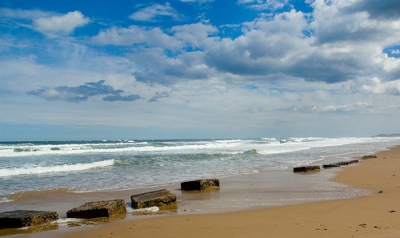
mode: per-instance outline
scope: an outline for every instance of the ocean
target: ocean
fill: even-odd
[[[223,178],[262,173],[273,173],[279,171],[291,173],[293,167],[303,165],[318,165],[354,159],[355,157],[373,153],[400,144],[400,137],[374,137],[316,138],[271,138],[215,140],[121,140],[73,141],[0,142],[0,203],[12,202],[11,195],[24,192],[60,189],[64,189],[76,192],[107,191],[115,191],[162,186],[200,178]]]

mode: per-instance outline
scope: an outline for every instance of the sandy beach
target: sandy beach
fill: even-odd
[[[362,161],[356,166],[351,166],[339,171],[333,180],[342,183],[361,188],[372,190],[372,195],[353,198],[268,208],[244,211],[216,214],[194,215],[183,215],[153,218],[138,220],[124,220],[112,222],[105,225],[65,232],[61,237],[189,237],[294,237],[400,237],[400,204],[398,200],[400,196],[400,186],[399,182],[400,170],[400,146],[387,151],[377,152],[377,158]]]
[[[29,233],[35,230],[17,231],[15,237],[150,237],[235,237],[365,237],[398,237],[400,233],[400,205],[398,201],[400,190],[398,176],[400,176],[400,146],[377,153],[377,158],[362,160],[357,165],[323,170],[319,173],[307,175],[297,175],[289,172],[246,175],[223,179],[221,190],[199,193],[187,193],[180,191],[176,183],[165,187],[178,195],[178,209],[171,214],[138,216],[128,212],[126,216],[110,220],[106,219],[97,224],[89,223],[84,226],[73,227],[54,224],[48,227],[49,231]],[[130,194],[152,190],[150,189],[113,192],[85,193],[74,193],[64,190],[56,190],[24,194],[13,203],[18,209],[28,209],[34,207],[40,210],[56,210],[62,219],[66,211],[87,201],[121,198],[129,198]],[[0,235],[12,234],[3,229]],[[310,190],[307,186],[316,186],[317,189]],[[325,181],[327,177],[332,179],[329,183]],[[320,179],[322,184],[315,184]],[[284,205],[286,200],[291,205]],[[240,207],[246,201],[246,206]],[[346,198],[347,194],[353,198]],[[284,204],[279,206],[274,203]],[[298,201],[293,200],[294,196]]]

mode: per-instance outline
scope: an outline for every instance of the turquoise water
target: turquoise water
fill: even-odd
[[[319,164],[349,160],[357,156],[373,153],[392,146],[400,144],[400,137],[368,137],[366,138],[274,138],[219,140],[145,140],[90,141],[32,142],[0,142],[0,202],[7,202],[7,195],[22,192],[63,188],[79,192],[105,190],[122,190],[164,185],[193,179],[215,177],[219,178],[273,171],[291,170],[295,166],[311,164]]]

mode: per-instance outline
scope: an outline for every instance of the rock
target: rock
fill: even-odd
[[[13,210],[15,211],[4,212],[0,213],[0,228],[19,228],[29,226],[37,225],[57,220],[58,218],[58,213],[56,212],[41,211],[23,210]]]
[[[218,179],[200,179],[202,180],[189,181],[181,183],[181,189],[184,190],[188,191],[193,190],[204,190],[210,187],[218,187],[219,189],[220,183]]]
[[[158,190],[144,193],[131,196],[132,208],[137,209],[152,207],[154,206],[159,207],[167,206],[172,205],[176,205],[176,201],[177,199],[176,195],[165,189],[161,189],[163,190]]]
[[[377,156],[375,155],[366,155],[361,158],[362,159],[370,159],[377,158]]]
[[[87,218],[105,217],[109,217],[116,214],[121,214],[126,213],[126,205],[125,201],[121,199],[116,199],[118,200],[98,201],[92,202],[88,202],[78,207],[72,209],[67,212],[67,218],[84,218],[89,219]]]
[[[298,173],[302,173],[319,172],[320,170],[320,166],[300,166],[302,167],[297,167],[293,168],[293,172]]]
[[[341,166],[345,165],[349,165],[350,163],[350,161],[341,161],[343,162],[338,162],[334,164]]]
[[[331,164],[329,164],[323,165],[323,168],[328,168],[339,167],[344,165],[348,165],[353,163],[357,163],[360,161],[356,160],[353,160],[349,161],[344,161]]]
[[[340,167],[340,165],[334,164],[324,164],[323,167],[324,169],[331,168]]]

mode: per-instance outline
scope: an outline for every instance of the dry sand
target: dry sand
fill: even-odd
[[[373,190],[373,195],[354,198],[285,206],[245,211],[216,214],[194,215],[179,215],[136,220],[124,220],[111,222],[105,225],[76,230],[72,229],[56,236],[67,237],[188,237],[193,238],[202,237],[322,237],[400,237],[400,146],[387,151],[377,153],[378,158],[361,161],[360,165],[347,167],[337,173],[334,181],[361,188]]]

